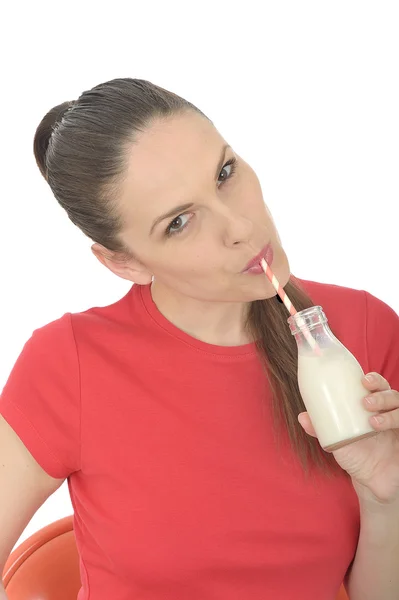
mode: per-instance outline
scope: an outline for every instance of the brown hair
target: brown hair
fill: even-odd
[[[210,120],[193,104],[171,92],[144,80],[127,78],[119,78],[100,84],[81,94],[78,100],[65,102],[51,109],[44,117],[37,128],[34,139],[34,152],[37,164],[58,202],[65,210],[70,220],[89,238],[123,257],[129,257],[130,252],[118,238],[123,224],[117,209],[118,187],[124,176],[129,146],[134,144],[138,133],[145,131],[154,120],[193,110]],[[273,410],[278,441],[285,427],[294,450],[306,469],[311,463],[330,475],[335,469],[336,463],[332,456],[321,451],[318,441],[304,432],[297,419],[298,413],[306,410],[297,384],[297,346],[287,323],[288,314],[284,305],[273,299],[251,302],[247,325],[257,345],[273,395]],[[314,304],[292,275],[285,289],[299,311]]]

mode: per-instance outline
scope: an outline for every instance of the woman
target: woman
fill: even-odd
[[[62,480],[67,478],[75,515],[74,528],[81,559],[82,588],[78,600],[229,599],[334,600],[344,577],[352,600],[390,600],[399,597],[399,393],[399,318],[389,306],[367,292],[297,279],[292,273],[254,171],[225,141],[209,119],[191,103],[144,80],[116,79],[84,92],[78,100],[55,107],[43,119],[35,133],[34,150],[38,167],[71,220],[93,241],[92,252],[110,271],[134,284],[125,297],[111,305],[66,315],[35,331],[21,353],[3,391],[0,412],[49,476]],[[369,416],[379,434],[326,455],[320,448],[300,396],[296,376],[296,345],[288,327],[286,309],[257,265],[265,253],[275,273],[298,309],[321,304],[336,335],[375,377],[362,383],[371,393],[363,405],[384,417],[382,423]]]

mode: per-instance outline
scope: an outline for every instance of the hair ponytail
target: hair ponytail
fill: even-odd
[[[51,109],[42,120],[36,131],[33,147],[36,162],[44,178],[47,180],[47,175],[46,158],[47,152],[52,135],[55,130],[61,123],[62,119],[68,110],[73,107],[75,101],[67,101]]]
[[[329,474],[341,471],[332,455],[323,451],[317,439],[310,436],[304,431],[297,418],[299,413],[306,410],[299,388],[297,376],[298,362],[297,345],[287,322],[289,315],[285,306],[282,302],[275,302],[279,297],[275,296],[270,299],[251,302],[247,320],[247,328],[256,343],[260,357],[265,368],[265,373],[272,391],[272,409],[275,425],[276,442],[280,443],[282,434],[287,432],[290,443],[306,470],[312,465],[320,468]],[[314,303],[304,290],[296,277],[291,274],[290,280],[284,289],[298,311],[311,307]]]

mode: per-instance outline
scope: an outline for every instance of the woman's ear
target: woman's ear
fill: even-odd
[[[149,271],[146,268],[143,264],[133,257],[128,257],[119,253],[110,251],[103,246],[97,243],[91,245],[91,249],[95,257],[106,267],[117,276],[140,285],[145,285],[151,283],[154,275]]]

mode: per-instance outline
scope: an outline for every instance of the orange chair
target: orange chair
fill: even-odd
[[[79,564],[79,556],[77,551],[73,527],[73,519],[72,515],[55,522],[34,533],[11,553],[5,565],[3,573],[3,585],[10,600],[76,600],[81,586]],[[349,600],[343,587],[342,587],[336,600]]]
[[[10,600],[76,600],[81,585],[79,565],[79,556],[77,551],[73,527],[73,519],[72,515],[52,523],[36,532],[13,551],[6,562],[3,572],[3,585]]]
[[[348,596],[345,589],[343,585],[342,585],[339,592],[338,596],[336,600],[349,600]]]

